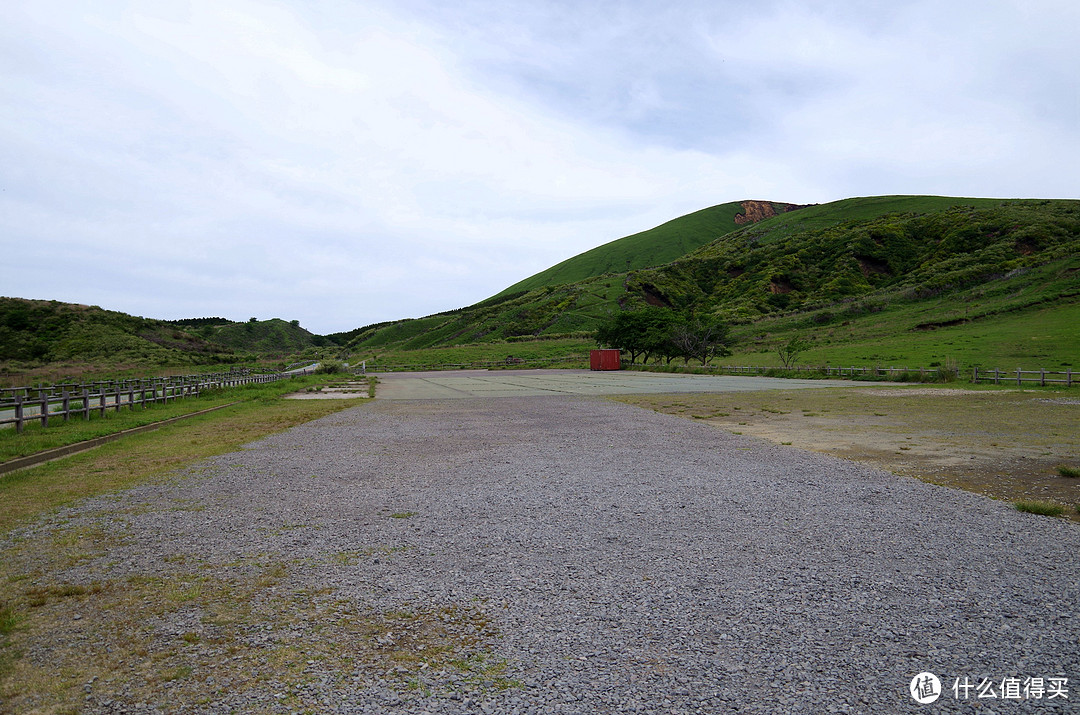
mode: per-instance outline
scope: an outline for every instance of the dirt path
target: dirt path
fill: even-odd
[[[732,432],[756,436],[778,443],[865,462],[893,472],[1006,500],[1050,500],[1065,506],[1067,517],[1080,521],[1080,479],[1063,477],[1056,471],[1060,465],[1080,467],[1080,398],[1073,393],[1051,393],[1043,391],[978,391],[931,387],[808,390],[730,395],[645,396],[619,399],[659,411],[705,421]]]

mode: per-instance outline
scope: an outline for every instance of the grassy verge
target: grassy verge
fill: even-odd
[[[401,603],[392,610],[374,609],[325,585],[327,571],[351,572],[363,558],[393,559],[404,547],[379,545],[300,560],[260,552],[222,558],[202,550],[174,550],[169,541],[147,568],[109,556],[131,538],[125,509],[103,511],[45,520],[4,540],[0,552],[0,712],[73,712],[107,710],[143,703],[161,712],[236,708],[237,697],[252,711],[322,712],[325,690],[354,690],[376,682],[395,691],[393,704],[430,693],[459,699],[519,686],[506,672],[508,663],[492,651],[498,634],[483,602]],[[252,440],[363,402],[365,398],[322,400],[289,400],[267,393],[223,409],[128,438],[67,459],[11,474],[0,482],[0,533],[41,513],[79,499],[151,481],[172,479],[176,469],[194,460],[235,449]],[[162,509],[202,511],[206,504],[172,503]]]
[[[0,501],[5,507],[0,513],[0,533],[33,516],[79,499],[130,486],[162,474],[195,460],[233,450],[250,441],[358,404],[363,400],[282,400],[284,393],[319,383],[313,376],[295,381],[256,386],[263,389],[246,392],[238,390],[223,394],[222,402],[235,401],[240,394],[246,395],[244,401],[223,409],[164,426],[160,430],[134,435],[67,458],[10,474],[0,479]],[[44,429],[41,444],[61,445],[66,426]],[[199,400],[190,400],[190,412],[210,406]],[[69,444],[85,438],[82,431],[71,431]],[[125,423],[112,431],[133,426]],[[47,435],[55,428],[57,437]]]
[[[43,427],[36,421],[27,424],[20,435],[12,428],[0,429],[0,463],[13,459],[150,424],[239,401],[261,401],[276,399],[282,395],[326,384],[328,376],[311,375],[298,377],[273,383],[253,384],[222,390],[207,391],[198,397],[181,399],[165,404],[152,404],[145,407],[137,406],[133,409],[125,407],[118,411],[109,409],[103,417],[97,410],[91,410],[91,419],[73,418],[66,423],[59,418],[50,418],[50,427]]]

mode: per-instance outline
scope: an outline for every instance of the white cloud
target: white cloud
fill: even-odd
[[[364,323],[444,310],[470,303],[585,249],[711,204],[744,198],[818,202],[877,192],[1063,196],[1077,185],[1075,46],[1070,40],[1078,12],[1067,5],[955,4],[913,2],[882,5],[767,3],[684,3],[658,11],[649,4],[480,3],[307,3],[192,0],[174,3],[44,0],[17,6],[0,32],[0,234],[5,253],[27,267],[10,278],[4,293],[86,302],[162,318],[216,314],[295,318],[318,332],[346,330]],[[97,269],[130,276],[131,291],[76,279]]]

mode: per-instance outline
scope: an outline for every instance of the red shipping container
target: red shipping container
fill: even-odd
[[[620,361],[620,351],[616,349],[602,349],[598,350],[592,350],[590,354],[590,366],[591,370],[618,370],[621,368]]]

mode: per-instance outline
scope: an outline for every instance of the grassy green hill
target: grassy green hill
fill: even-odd
[[[731,226],[744,204],[724,204],[594,249],[519,283],[475,306],[414,320],[386,323],[355,331],[349,349],[364,355],[460,345],[490,345],[493,354],[514,352],[504,343],[533,338],[579,338],[579,350],[588,346],[590,332],[611,313],[649,304],[716,314],[729,320],[739,341],[736,357],[745,364],[771,364],[776,345],[795,335],[810,339],[815,347],[804,357],[815,362],[925,362],[959,358],[985,365],[1058,361],[1080,348],[1074,329],[1080,276],[1080,202],[1072,200],[1009,200],[911,196],[857,198],[759,216],[760,222]],[[694,248],[658,265],[656,244]],[[1009,335],[1028,334],[1038,324],[1042,332],[1019,341]],[[639,268],[612,270],[628,261]],[[681,226],[691,237],[679,244]]]
[[[0,361],[9,363],[87,362],[106,363],[136,363],[166,365],[199,364],[235,361],[233,351],[166,322],[138,317],[97,307],[48,301],[3,297],[0,301]]]
[[[164,321],[139,317],[98,307],[50,301],[0,297],[0,369],[6,372],[19,372],[45,365],[62,363],[101,366],[168,366],[207,365],[274,358],[301,353],[313,347],[333,344],[328,338],[314,335],[300,327],[297,321],[288,322],[278,319],[237,323],[220,318],[200,318],[178,321]]]
[[[756,201],[726,203],[708,208],[674,219],[654,228],[613,241],[573,257],[507,288],[495,297],[501,297],[544,288],[578,282],[607,274],[617,274],[662,265],[677,259],[749,222],[802,207],[790,204]]]
[[[243,323],[233,322],[221,319],[194,319],[186,321],[176,321],[177,324],[191,330],[205,339],[237,351],[253,353],[268,356],[281,356],[299,353],[309,348],[329,344],[328,339],[313,334],[303,328],[294,320],[290,322],[276,318],[264,321],[253,320]]]
[[[344,344],[350,358],[402,363],[463,362],[519,357],[548,358],[588,350],[597,325],[616,312],[651,305],[717,315],[728,322],[737,341],[731,362],[746,365],[777,365],[776,348],[794,336],[811,343],[801,360],[807,364],[927,366],[954,359],[966,367],[1055,368],[1080,362],[1080,201],[975,199],[919,196],[862,197],[807,207],[749,200],[715,206],[587,251],[474,305],[418,319],[386,322],[328,336],[311,335],[295,321],[272,320],[237,323],[216,317],[164,323],[82,305],[0,298],[0,367],[63,362],[152,365],[210,364],[257,357],[280,358]]]

